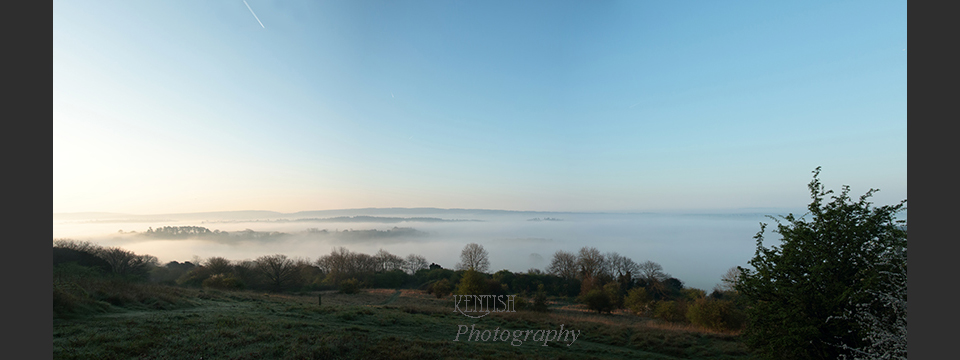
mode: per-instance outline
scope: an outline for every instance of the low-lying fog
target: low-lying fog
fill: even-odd
[[[761,222],[768,223],[764,245],[779,245],[778,235],[771,232],[775,223],[763,213],[681,214],[548,213],[448,210],[371,209],[367,210],[286,214],[263,212],[184,214],[141,216],[114,214],[58,214],[54,216],[53,231],[54,239],[88,240],[104,246],[118,246],[138,253],[156,256],[162,264],[172,261],[189,261],[217,256],[233,260],[254,259],[263,255],[278,254],[315,260],[341,245],[352,251],[373,255],[380,249],[404,257],[412,253],[424,256],[429,261],[450,269],[454,267],[464,246],[472,241],[482,245],[489,253],[491,272],[502,269],[519,272],[534,268],[545,270],[557,249],[576,253],[582,246],[595,247],[602,253],[615,252],[639,262],[650,260],[661,264],[666,272],[684,282],[686,286],[711,291],[726,270],[737,265],[745,266],[755,251],[755,236]],[[164,227],[194,226],[229,234],[185,235],[176,236],[160,231],[147,235],[148,229],[158,230]]]

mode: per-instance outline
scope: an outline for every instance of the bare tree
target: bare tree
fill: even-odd
[[[409,254],[404,263],[404,268],[407,272],[411,274],[415,274],[419,270],[428,268],[428,264],[426,260],[423,256],[414,254]]]
[[[480,245],[475,243],[471,243],[466,245],[461,254],[461,262],[457,264],[457,269],[460,270],[473,269],[479,272],[484,273],[489,270],[488,252]]]
[[[639,265],[629,258],[621,255],[616,252],[612,252],[605,255],[606,261],[609,265],[609,271],[613,277],[618,278],[625,276],[629,276],[631,279],[639,277],[640,271]]]
[[[230,261],[222,257],[211,257],[205,262],[204,266],[207,267],[211,275],[222,274],[229,274],[233,271]]]
[[[280,290],[290,283],[296,278],[298,270],[294,261],[281,254],[275,254],[277,255],[261,256],[256,261],[257,269],[267,280],[269,284],[275,288],[275,290]]]
[[[93,254],[97,254],[104,249],[100,246],[95,244],[89,241],[81,241],[69,239],[57,239],[53,241],[53,247],[58,248],[63,248],[90,253]]]
[[[117,247],[103,248],[95,254],[105,260],[110,266],[113,273],[123,276],[128,275],[145,275],[150,266],[158,266],[158,261],[156,257],[149,255],[138,255],[130,251]]]
[[[648,282],[661,282],[665,280],[671,276],[663,272],[663,267],[659,264],[648,260],[638,265],[641,277]]]
[[[603,274],[605,269],[605,260],[603,255],[599,251],[599,250],[593,247],[584,247],[580,249],[577,261],[580,275],[583,280],[589,278],[591,279],[596,278]]]
[[[396,255],[390,253],[382,249],[380,249],[374,256],[377,263],[377,272],[384,272],[399,269],[403,266],[403,258]]]
[[[565,279],[573,279],[578,277],[578,270],[577,257],[575,254],[559,250],[554,255],[548,268],[548,271],[552,274]]]
[[[722,283],[717,287],[721,290],[726,292],[729,291],[735,291],[735,285],[737,280],[740,276],[741,272],[738,267],[734,266],[729,269],[721,278]]]
[[[325,274],[326,273],[329,280],[336,284],[341,280],[346,279],[350,272],[351,252],[343,247],[338,247],[329,254],[321,257],[317,260],[317,264]]]
[[[253,261],[249,260],[243,260],[241,261],[237,261],[233,263],[233,270],[235,275],[243,282],[250,285],[254,284],[259,282],[260,276],[259,272],[257,269],[257,263]]]

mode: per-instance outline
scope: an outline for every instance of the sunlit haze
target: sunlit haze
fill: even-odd
[[[821,180],[828,189],[850,185],[855,196],[877,187],[876,204],[891,204],[907,198],[907,1],[702,2],[592,1],[172,1],[53,1],[53,213],[101,212],[140,215],[252,210],[286,213],[334,209],[395,208],[484,209],[581,213],[569,217],[585,223],[582,213],[677,212],[762,212],[804,208],[809,201],[807,185],[815,168],[822,165]],[[726,269],[748,260],[759,217],[752,216],[724,239],[743,239],[736,252],[705,269],[679,270],[686,263],[702,263],[710,250],[682,261],[682,253],[656,253],[626,240],[658,238],[684,248],[694,246],[694,234],[716,233],[685,222],[675,222],[682,240],[651,219],[633,231],[656,229],[658,235],[619,236],[600,249],[662,262],[668,270],[707,288]],[[521,238],[551,239],[540,253],[547,263],[554,250],[575,250],[597,239],[564,235],[564,230],[520,227],[529,233],[492,235],[490,224],[483,234],[462,235],[435,255],[455,257],[465,242]],[[531,255],[532,249],[519,253],[493,252],[495,264],[521,271],[535,264],[505,257]],[[103,232],[140,231],[162,223],[144,222],[142,227],[103,226]],[[215,256],[193,248],[160,260]],[[83,238],[92,234],[71,233],[62,227],[54,235]],[[155,253],[172,250],[153,245],[136,250]],[[412,245],[393,249],[402,256],[417,249]],[[328,246],[316,249],[311,257],[330,251]],[[419,227],[443,234],[434,224]],[[534,217],[520,214],[512,222]]]

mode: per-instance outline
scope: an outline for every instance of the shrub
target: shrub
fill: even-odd
[[[739,330],[743,327],[745,320],[745,316],[743,312],[736,308],[733,302],[728,300],[703,299],[699,299],[688,308],[687,315],[688,320],[693,324],[717,331],[734,330]]]
[[[686,312],[686,303],[681,301],[661,301],[656,304],[654,311],[654,317],[666,321],[670,322],[683,323],[687,321]]]
[[[690,301],[695,301],[703,298],[707,296],[704,290],[695,288],[687,288],[680,290],[681,296],[682,294],[683,299]]]
[[[613,304],[607,293],[599,289],[594,289],[579,297],[580,302],[586,305],[590,310],[595,310],[599,313],[604,312],[611,312],[613,309]]]
[[[244,283],[239,279],[235,277],[231,276],[226,276],[223,274],[216,274],[202,281],[202,286],[205,288],[226,289],[229,290],[239,290],[245,287]]]
[[[355,278],[351,278],[346,280],[341,281],[339,288],[340,293],[347,294],[357,294],[360,290],[359,281]]]
[[[465,271],[458,285],[456,293],[459,295],[484,295],[488,289],[488,284],[481,273],[471,268]]]
[[[820,170],[818,166],[808,187],[812,200],[805,215],[797,217],[792,214],[771,219],[777,221],[775,233],[780,236],[779,245],[763,246],[765,223],[756,235],[757,249],[749,263],[753,269],[739,268],[740,273],[735,279],[734,288],[745,303],[749,321],[743,333],[745,343],[763,357],[783,359],[787,353],[793,358],[839,358],[872,354],[884,354],[886,358],[907,358],[907,241],[906,220],[896,220],[898,213],[906,210],[906,199],[897,204],[873,207],[869,199],[876,190],[869,190],[857,200],[849,196],[850,187],[844,185],[841,192],[826,199],[834,191],[825,189],[818,178]]]
[[[534,298],[532,310],[539,312],[545,312],[549,311],[547,303],[547,297],[545,289],[543,284],[538,284],[538,290]]]
[[[610,282],[603,286],[603,291],[607,296],[610,302],[613,309],[617,309],[622,308],[624,304],[624,300],[621,295],[620,288],[620,284],[616,282]]]
[[[642,314],[648,310],[652,299],[647,292],[645,288],[639,287],[630,290],[625,300],[625,306],[635,314],[638,315]]]
[[[451,294],[452,287],[447,279],[441,279],[433,284],[431,288],[432,293],[439,299]]]

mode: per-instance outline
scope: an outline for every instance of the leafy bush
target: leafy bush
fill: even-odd
[[[614,305],[607,293],[600,289],[594,289],[580,296],[579,301],[587,306],[590,310],[595,310],[599,313],[604,312],[610,312],[614,309]]]
[[[433,284],[431,288],[432,292],[438,299],[446,296],[451,294],[452,288],[450,282],[446,279],[441,279]]]
[[[356,278],[352,278],[345,280],[341,281],[339,288],[340,293],[347,294],[354,294],[359,293],[360,289],[359,282]]]
[[[656,304],[654,311],[654,317],[666,321],[671,322],[682,323],[687,322],[686,311],[686,303],[682,301],[661,301]]]
[[[742,328],[746,318],[743,312],[736,308],[733,302],[728,300],[717,300],[709,298],[701,298],[688,307],[687,314],[687,319],[693,324],[717,331],[738,330]]]
[[[680,291],[681,295],[682,295],[683,299],[690,301],[695,301],[706,297],[706,294],[704,290],[695,288],[685,288]]]
[[[780,246],[763,247],[765,223],[756,235],[757,249],[749,263],[754,269],[739,268],[740,274],[735,281],[735,289],[746,304],[749,321],[743,333],[745,342],[763,357],[783,359],[787,353],[793,358],[839,358],[879,353],[891,357],[906,358],[907,335],[906,300],[907,234],[905,220],[896,220],[897,213],[906,210],[906,199],[895,205],[872,207],[868,200],[876,189],[869,190],[857,200],[851,199],[847,185],[827,202],[826,196],[834,192],[825,190],[818,178],[819,166],[808,186],[812,200],[805,215],[797,217],[792,214],[773,219],[778,223],[775,232],[781,236]]]
[[[625,300],[625,306],[635,314],[640,315],[644,313],[648,310],[652,300],[651,296],[648,293],[645,288],[637,287],[628,291],[628,294]]]
[[[245,284],[239,279],[235,277],[231,276],[226,276],[223,274],[216,274],[202,281],[202,286],[205,288],[209,288],[233,290],[239,290],[244,288]]]
[[[614,309],[622,308],[624,304],[624,300],[620,292],[620,284],[616,282],[611,282],[604,285],[603,288],[604,293],[606,294],[610,302],[610,306]]]
[[[545,312],[549,311],[547,303],[547,297],[545,289],[543,284],[538,285],[538,290],[535,296],[533,301],[532,310],[539,312]]]
[[[464,272],[463,276],[458,284],[456,293],[459,295],[484,295],[488,289],[488,285],[482,274],[471,268]]]

